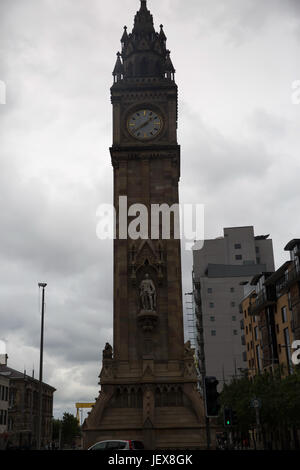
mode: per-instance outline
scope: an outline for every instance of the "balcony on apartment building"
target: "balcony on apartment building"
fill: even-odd
[[[279,280],[277,284],[277,292],[281,294],[282,294],[287,291],[290,287],[290,286],[296,282],[300,281],[300,267],[294,264],[294,266],[283,275]]]
[[[269,306],[275,305],[276,303],[276,295],[275,291],[274,286],[268,286],[268,288],[266,288],[261,291],[257,294],[256,295],[252,295],[252,302],[249,309],[249,313],[252,315],[256,315],[264,309]]]

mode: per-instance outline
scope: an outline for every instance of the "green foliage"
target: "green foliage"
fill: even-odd
[[[260,420],[265,429],[272,430],[291,426],[300,427],[300,371],[298,367],[291,376],[282,377],[282,371],[279,369],[272,373],[266,372],[249,379],[245,377],[238,379],[233,379],[229,386],[225,384],[222,392],[220,396],[220,400],[222,407],[229,406],[233,408],[236,412],[238,420],[238,430],[244,432],[256,426],[255,411],[251,406],[251,400],[256,397],[261,401],[260,416]]]
[[[54,441],[58,441],[59,437],[59,430],[61,426],[62,421],[58,419],[53,419],[52,422],[52,438]]]
[[[77,420],[75,416],[69,413],[64,413],[63,418],[61,423],[62,429],[62,440],[63,444],[72,444],[76,436],[78,436],[81,434],[81,430]]]

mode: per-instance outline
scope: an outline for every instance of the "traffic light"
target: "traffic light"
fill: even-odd
[[[219,394],[217,391],[218,380],[214,377],[205,377],[205,394],[206,412],[206,416],[209,417],[217,417],[218,415],[219,409],[219,405],[218,400]]]
[[[232,426],[232,409],[227,407],[225,407],[224,410],[224,426]]]
[[[227,426],[235,426],[239,423],[238,422],[236,411],[229,407],[225,407],[224,410],[224,425]]]
[[[238,424],[237,414],[235,410],[232,409],[232,425],[235,426]]]

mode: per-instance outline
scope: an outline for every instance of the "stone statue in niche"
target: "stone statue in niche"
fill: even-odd
[[[156,289],[154,284],[152,280],[149,276],[149,274],[146,274],[145,277],[140,284],[140,297],[142,309],[148,311],[155,311],[156,309]]]
[[[112,359],[112,346],[108,343],[107,342],[103,351],[103,359]]]

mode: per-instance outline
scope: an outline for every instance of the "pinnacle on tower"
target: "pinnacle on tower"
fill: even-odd
[[[167,40],[167,36],[166,38],[163,28],[163,26],[161,23],[160,27],[160,31],[159,36],[161,40],[165,41]]]
[[[124,26],[124,32],[122,36],[121,41],[122,47],[125,47],[128,42],[128,39],[127,26]]]
[[[150,12],[147,8],[146,0],[141,0],[141,5],[140,9],[136,14],[134,22],[133,34],[144,34],[142,33],[150,34],[154,34],[155,32],[153,22],[153,17]]]
[[[117,82],[121,80],[123,76],[124,72],[124,68],[122,63],[121,60],[121,54],[119,51],[117,54],[117,59],[113,73],[114,79],[116,83],[117,80]]]
[[[132,78],[147,77],[152,77],[174,81],[175,70],[166,47],[167,38],[163,29],[163,25],[160,25],[160,31],[156,32],[154,26],[153,17],[151,13],[148,9],[146,0],[140,0],[140,9],[136,13],[134,20],[134,25],[131,33],[129,34],[125,25],[121,41],[121,53],[118,57],[113,74],[115,83],[120,83],[123,79],[127,80]]]

